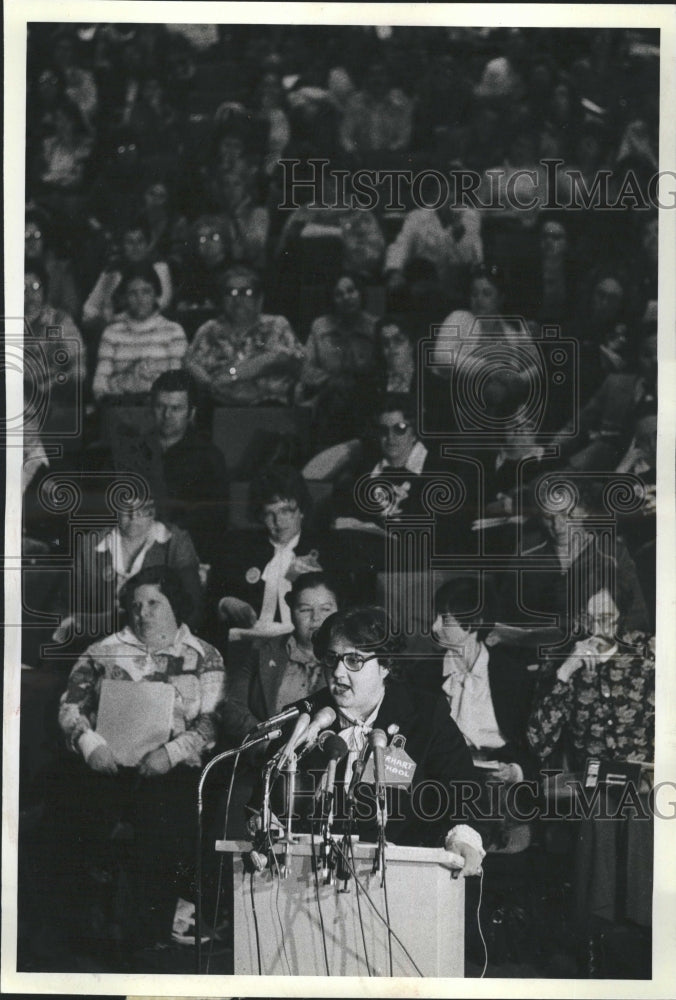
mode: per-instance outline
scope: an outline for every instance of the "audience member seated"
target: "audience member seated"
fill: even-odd
[[[69,99],[65,99],[56,110],[53,119],[54,133],[43,138],[41,148],[41,161],[38,174],[39,185],[37,192],[39,199],[51,205],[54,210],[61,213],[64,218],[68,216],[67,207],[74,202],[65,200],[70,196],[79,196],[82,191],[86,166],[92,152],[93,141],[89,128],[85,123],[79,110]]]
[[[171,304],[173,292],[170,272],[167,263],[161,260],[151,260],[151,236],[142,222],[133,222],[121,234],[121,240],[119,245],[115,243],[111,246],[105,266],[83,306],[83,322],[89,324],[110,324],[124,307],[123,297],[119,293],[125,271],[131,267],[151,263],[160,283],[161,290],[157,300],[157,305],[160,311],[165,312]]]
[[[496,781],[507,787],[526,778],[533,778],[537,772],[537,760],[528,746],[526,731],[532,704],[535,674],[527,669],[527,658],[499,645],[487,646],[484,641],[495,619],[496,601],[490,580],[483,579],[483,595],[478,577],[457,577],[442,585],[435,595],[436,618],[433,627],[433,637],[445,651],[439,679],[450,706],[450,713],[470,748],[476,766],[488,781]],[[501,834],[494,830],[495,846],[505,846],[511,827],[513,847],[521,836],[525,847],[526,834],[514,834],[515,821],[507,819],[501,825]]]
[[[117,470],[134,472],[153,481],[153,490],[162,516],[189,533],[203,563],[208,564],[212,555],[215,541],[219,538],[227,521],[229,488],[227,472],[222,452],[195,428],[196,390],[189,373],[183,369],[165,372],[153,383],[150,402],[153,426],[147,434],[139,428],[117,438],[114,454],[107,453],[98,460],[102,468],[110,468],[112,462]]]
[[[226,627],[253,628],[273,631],[291,631],[291,612],[285,600],[295,578],[303,573],[323,570],[325,559],[317,539],[313,538],[306,526],[310,510],[310,497],[304,479],[297,470],[286,466],[269,466],[250,485],[249,502],[252,518],[265,526],[266,532],[242,532],[224,541],[224,550],[213,561],[212,588],[221,598],[218,604],[219,617]]]
[[[547,480],[535,482],[529,498],[525,496],[523,510],[529,516],[523,528],[521,547],[519,555],[520,575],[518,598],[513,575],[509,575],[501,591],[503,622],[519,623],[528,614],[557,616],[559,625],[528,627],[497,626],[492,639],[512,644],[531,646],[549,642],[557,645],[568,636],[599,584],[615,575],[626,596],[625,625],[630,630],[646,630],[648,616],[635,565],[622,539],[615,537],[613,551],[609,552],[601,534],[587,528],[586,522],[599,516],[610,517],[599,498],[599,482],[577,480],[571,486],[570,504],[564,508],[560,502],[567,488],[564,484],[558,497],[556,485],[550,486]],[[554,509],[545,510],[535,498],[540,491],[544,496],[551,489],[555,490],[550,500]],[[538,567],[537,563],[547,557],[555,557],[558,568]],[[534,557],[533,568],[524,568],[523,561],[530,556]],[[551,482],[558,485],[560,477],[554,476]]]
[[[164,317],[158,309],[158,300],[161,294],[161,284],[154,269],[148,264],[140,264],[128,269],[123,278],[122,286],[126,307],[122,315],[104,330],[99,347],[98,360],[93,382],[93,394],[98,403],[120,401],[121,397],[146,399],[156,378],[164,371],[181,368],[187,347],[186,335],[180,325]]]
[[[574,865],[572,875],[575,905],[575,933],[584,952],[584,967],[590,975],[599,962],[599,936],[611,933],[618,925],[629,929],[633,941],[640,942],[642,929],[652,926],[653,840],[650,805],[655,732],[655,639],[641,632],[626,631],[626,600],[620,580],[616,589],[602,588],[591,596],[581,623],[584,637],[573,644],[565,658],[551,659],[541,664],[541,677],[528,728],[528,740],[545,767],[553,765],[552,755],[563,740],[569,754],[568,765],[548,787],[550,796],[570,795],[570,778],[584,782],[586,797],[597,802],[576,832]],[[617,810],[621,798],[633,788],[630,808],[624,812]],[[585,776],[585,761],[596,759],[596,788],[591,767]],[[604,775],[604,767],[611,769],[614,776]]]
[[[67,256],[62,256],[59,252],[60,248],[52,233],[48,216],[27,204],[25,220],[25,260],[31,264],[42,264],[48,277],[50,303],[57,309],[62,309],[72,317],[79,318],[81,306],[81,295],[76,282],[71,261]]]
[[[327,617],[338,610],[338,594],[336,586],[327,575],[321,572],[302,573],[295,579],[285,598],[290,610],[293,633],[255,641],[245,662],[236,670],[228,669],[228,699],[224,709],[224,731],[227,738],[233,745],[238,745],[257,724],[283,710],[286,706],[307,697],[326,685],[323,670],[313,651],[312,636]]]
[[[223,217],[202,215],[191,226],[190,243],[186,254],[177,269],[177,288],[175,296],[175,308],[177,316],[189,323],[190,312],[196,312],[202,321],[207,317],[203,313],[217,314],[222,298],[221,290],[224,270],[231,264],[232,244],[231,227]],[[191,331],[195,331],[195,325],[191,322]]]
[[[418,411],[422,418],[425,433],[437,432],[450,433],[456,429],[447,383],[427,368],[419,369],[419,359],[413,318],[406,315],[389,314],[378,320],[375,325],[376,368],[375,389],[378,394],[383,395],[392,393],[409,395],[412,400],[418,400]]]
[[[406,286],[406,267],[416,260],[425,260],[434,266],[439,281],[447,297],[447,306],[464,299],[467,277],[471,268],[483,263],[483,248],[481,236],[481,219],[479,211],[473,208],[447,205],[437,210],[418,208],[407,214],[402,228],[394,242],[387,249],[384,268],[388,291],[393,300],[391,307],[395,308]]]
[[[94,532],[83,541],[71,585],[71,593],[60,598],[69,612],[55,633],[55,641],[62,642],[68,637],[72,625],[76,636],[96,636],[113,628],[120,612],[119,599],[124,584],[137,573],[150,567],[170,567],[178,576],[190,602],[185,612],[186,621],[194,627],[200,623],[203,607],[199,560],[191,539],[186,531],[157,519],[155,501],[149,500],[128,503],[126,510],[118,514],[118,525],[102,535]]]
[[[565,658],[551,659],[542,664],[538,693],[528,725],[528,741],[545,764],[565,731],[572,741],[573,770],[580,770],[589,756],[600,757],[605,760],[628,759],[650,762],[654,760],[654,670],[655,666],[654,643],[644,632],[627,629],[627,623],[631,608],[631,595],[618,577],[614,596],[605,588],[590,595],[581,623],[585,636],[573,644]]]
[[[78,405],[82,407],[82,396],[87,370],[87,356],[81,335],[70,316],[50,303],[49,279],[45,268],[37,261],[26,260],[24,270],[24,327],[26,339],[25,348],[31,364],[26,364],[24,376],[24,394],[27,413],[41,413],[40,428],[56,438],[63,447],[76,447],[78,443],[73,434],[82,426]]]
[[[644,416],[657,415],[657,333],[651,331],[645,335],[639,346],[638,360],[639,372],[608,375],[599,389],[582,409],[578,417],[579,433],[574,437],[572,423],[563,428],[553,442],[560,447],[571,468],[586,471],[610,471],[618,464],[630,443],[636,422]]]
[[[575,332],[580,341],[580,400],[583,407],[598,390],[607,375],[625,372],[629,365],[630,346],[626,324],[625,290],[615,275],[606,275],[595,282],[588,299],[584,300],[584,307],[576,318]]]
[[[59,724],[72,754],[58,780],[62,793],[56,798],[56,833],[77,901],[77,912],[82,924],[93,918],[92,871],[107,871],[117,839],[124,838],[126,874],[130,877],[134,903],[123,930],[129,946],[169,944],[178,897],[189,895],[195,843],[195,796],[200,770],[216,744],[225,694],[224,666],[219,652],[190,631],[185,610],[187,598],[177,574],[168,566],[152,566],[129,578],[121,596],[129,624],[89,647],[72,669],[59,709]],[[130,701],[136,694],[138,707],[130,703],[128,729],[119,717],[102,726],[105,699]],[[125,711],[111,705],[107,713]],[[125,691],[127,685],[137,686],[137,692]],[[164,685],[172,692],[167,700]]]
[[[333,311],[314,320],[305,348],[305,358],[295,393],[296,402],[301,405],[312,405],[314,412],[314,447],[326,447],[352,437],[359,432],[362,411],[365,404],[364,391],[369,389],[367,378],[374,370],[374,317],[363,310],[363,291],[358,279],[349,274],[342,274],[333,287]]]
[[[302,260],[301,241],[309,241],[318,237],[331,237],[343,244],[338,253],[337,266],[371,283],[379,277],[385,246],[385,241],[375,212],[367,209],[341,207],[341,196],[338,187],[330,174],[323,178],[320,197],[313,196],[310,189],[301,188],[298,193],[294,192],[294,201],[305,197],[309,203],[299,205],[289,216],[284,223],[275,252],[275,257],[279,264],[284,263],[291,273],[301,272]],[[312,258],[311,244],[308,256]]]
[[[502,351],[503,367],[527,384],[530,380],[529,371],[533,367],[539,372],[539,359],[533,346],[530,330],[522,320],[504,315],[505,290],[503,273],[496,266],[475,268],[471,282],[469,310],[456,310],[446,317],[436,335],[438,346],[431,358],[435,373],[445,379],[470,378],[475,384],[481,382],[481,369],[488,365],[495,368],[495,351]]]
[[[264,314],[261,310],[263,297],[260,276],[251,269],[239,266],[228,269],[223,278],[223,315],[200,326],[186,358],[186,366],[198,384],[217,404],[233,406],[288,405],[296,377],[301,365],[303,350],[285,317]]]
[[[410,396],[394,393],[385,396],[374,405],[370,439],[354,440],[329,449],[306,465],[303,473],[307,479],[337,478],[334,502],[336,528],[376,528],[383,534],[385,523],[413,515],[427,513],[422,501],[422,494],[426,481],[422,474],[438,474],[441,481],[444,471],[450,472],[425,445],[418,435],[416,403]],[[364,489],[361,502],[355,495],[356,484],[364,476],[379,480],[376,488]]]
[[[406,151],[411,137],[413,108],[411,102],[401,90],[393,86],[388,68],[382,62],[373,62],[366,71],[363,88],[351,96],[346,105],[340,129],[340,142],[344,151],[354,157],[357,162],[363,162],[365,156],[376,154],[383,154]]]
[[[533,317],[541,324],[565,324],[571,320],[576,309],[579,286],[579,268],[570,241],[564,215],[551,216],[548,212],[540,216],[539,239],[539,254],[532,269],[523,268],[512,276],[512,293],[513,303],[520,313]]]

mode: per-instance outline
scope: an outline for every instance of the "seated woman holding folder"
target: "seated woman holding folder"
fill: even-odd
[[[136,893],[138,927],[131,937],[142,944],[168,941],[181,884],[178,874],[185,871],[194,854],[196,787],[202,765],[214,747],[225,694],[224,664],[218,650],[192,634],[185,622],[190,603],[177,571],[165,566],[147,567],[128,580],[120,595],[130,623],[122,630],[90,646],[73,667],[59,707],[59,724],[74,758],[66,776],[69,781],[64,834],[72,845],[79,841],[90,863],[106,841],[131,838],[127,870]],[[72,809],[76,802],[84,804],[81,810]]]

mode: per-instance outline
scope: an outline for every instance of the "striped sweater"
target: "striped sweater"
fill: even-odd
[[[187,348],[187,340],[182,326],[167,319],[158,312],[144,321],[137,321],[124,314],[104,330],[99,348],[97,365],[93,383],[93,393],[97,401],[109,396],[149,393],[155,379],[164,371],[181,368]]]

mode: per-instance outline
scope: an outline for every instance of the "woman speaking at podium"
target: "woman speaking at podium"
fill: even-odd
[[[312,638],[315,653],[323,668],[327,686],[302,703],[301,712],[311,711],[312,718],[325,708],[330,730],[343,739],[348,752],[336,763],[333,793],[333,833],[344,833],[352,801],[353,827],[361,840],[375,843],[378,839],[378,814],[375,791],[374,744],[387,745],[383,755],[386,796],[386,841],[404,845],[434,847],[443,845],[464,858],[463,875],[479,874],[484,853],[480,835],[469,814],[463,815],[462,803],[470,801],[476,777],[470,752],[441,695],[418,689],[396,678],[395,655],[403,651],[404,641],[392,635],[391,624],[383,608],[368,606],[338,611],[327,618]],[[299,739],[294,822],[295,831],[318,829],[322,801],[330,768],[322,739],[304,752]],[[281,820],[283,811],[273,788],[272,807]]]

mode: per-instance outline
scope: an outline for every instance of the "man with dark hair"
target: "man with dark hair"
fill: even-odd
[[[189,532],[201,561],[208,563],[227,522],[229,491],[228,475],[223,456],[219,449],[195,429],[196,388],[190,376],[184,369],[164,371],[153,383],[150,394],[151,429],[132,427],[117,435],[112,444],[112,452],[92,453],[88,456],[90,466],[136,473],[147,480],[156,499],[160,516]]]
[[[226,521],[229,490],[227,472],[223,456],[219,449],[196,431],[194,425],[196,390],[189,374],[184,370],[164,372],[154,383],[151,392],[151,406],[156,437],[159,445],[164,483],[164,491],[161,504],[170,520],[189,531],[202,560],[207,562]]]

